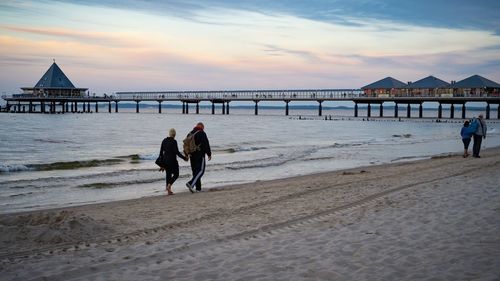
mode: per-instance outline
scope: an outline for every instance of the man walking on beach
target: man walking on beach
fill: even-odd
[[[479,156],[482,141],[483,137],[485,140],[487,131],[487,127],[482,114],[480,114],[477,118],[472,121],[476,123],[474,124],[477,128],[473,135],[473,142],[474,140],[473,147],[473,157],[478,158],[480,158],[480,154]]]
[[[205,155],[207,155],[210,162],[211,158],[211,150],[209,142],[206,134],[204,131],[204,123],[199,122],[194,128],[188,135],[184,141],[184,149],[186,154],[189,154],[190,162],[193,175],[192,179],[186,183],[187,188],[193,193],[195,192],[193,188],[195,187],[197,192],[201,191],[201,178],[205,171]]]

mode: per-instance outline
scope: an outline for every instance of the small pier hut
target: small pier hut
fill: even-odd
[[[435,77],[431,75],[412,83],[410,81],[406,87],[407,95],[414,97],[453,97],[453,91],[451,87],[451,84],[447,82]]]
[[[23,95],[26,95],[38,97],[80,97],[84,96],[88,88],[79,88],[75,87],[72,83],[59,67],[54,61],[50,67],[34,87],[22,87]]]
[[[361,88],[364,92],[365,96],[370,97],[391,97],[400,96],[402,88],[405,88],[406,84],[398,80],[391,77],[387,77],[372,83]]]
[[[454,96],[471,97],[491,96],[496,97],[500,96],[500,84],[479,75],[474,75],[469,77],[455,83],[452,83],[452,87],[454,92]]]

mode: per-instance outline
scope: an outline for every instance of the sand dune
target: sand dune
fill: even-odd
[[[368,167],[215,189],[197,194],[179,193],[174,196],[162,196],[61,209],[0,216],[1,238],[0,265],[2,280],[500,280],[500,264],[500,147],[484,151],[481,160],[453,155],[427,160]]]

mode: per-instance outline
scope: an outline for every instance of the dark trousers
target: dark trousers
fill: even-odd
[[[166,184],[173,184],[177,179],[179,175],[179,167],[177,166],[170,166],[165,170],[166,172]]]
[[[482,140],[482,136],[474,134],[473,137],[473,156],[475,157],[479,156]]]
[[[196,186],[196,190],[201,190],[201,178],[205,172],[205,157],[197,158],[199,157],[193,157],[189,158],[191,162],[191,170],[193,173],[193,178],[188,183],[192,186]]]
[[[471,138],[465,138],[463,139],[462,140],[462,141],[464,145],[464,149],[468,149],[469,145],[471,141]]]
[[[189,182],[191,186],[196,186],[196,190],[200,191],[201,189],[201,178],[203,175],[205,171],[205,157],[197,158],[199,157],[191,157],[190,160],[191,167],[193,176],[191,180]]]

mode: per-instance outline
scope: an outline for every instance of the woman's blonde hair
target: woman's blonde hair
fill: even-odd
[[[176,134],[176,130],[173,128],[172,127],[169,131],[169,137],[175,138]]]

